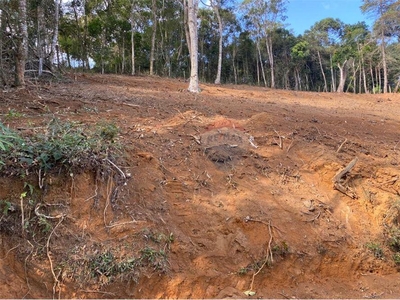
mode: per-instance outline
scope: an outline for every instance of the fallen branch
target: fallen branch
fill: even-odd
[[[358,157],[356,157],[343,169],[336,174],[333,179],[334,187],[337,190],[348,196],[353,199],[354,199],[358,198],[357,194],[353,191],[347,186],[342,185],[346,183],[345,179],[344,178],[348,172],[349,173],[353,168],[357,162],[358,161]]]

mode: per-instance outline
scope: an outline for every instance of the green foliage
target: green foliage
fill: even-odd
[[[12,151],[12,149],[22,142],[22,139],[18,134],[7,127],[4,124],[0,123],[0,150],[2,150],[2,152]],[[4,164],[3,160],[0,157],[0,164]]]
[[[4,216],[8,216],[8,213],[15,210],[15,209],[10,201],[4,200],[0,200],[0,208]]]
[[[104,276],[108,277],[116,274],[117,270],[118,271],[116,267],[117,265],[115,261],[114,255],[109,251],[107,251],[107,252],[96,255],[89,260],[89,266],[92,272],[92,277]]]
[[[154,272],[161,274],[168,271],[168,254],[170,246],[173,241],[173,233],[165,234],[148,229],[145,229],[136,235],[134,239],[130,241],[112,248],[99,244],[95,244],[89,249],[84,246],[74,247],[71,251],[71,255],[65,260],[58,264],[58,268],[61,268],[64,273],[77,280],[104,285],[116,280],[127,280],[137,282],[142,272]]]
[[[16,118],[19,118],[23,116],[23,114],[13,109],[9,109],[8,112],[5,117],[8,121],[9,120]]]
[[[309,44],[307,41],[301,41],[291,48],[291,51],[292,57],[296,59],[296,58],[301,59],[308,57],[310,55]]]
[[[83,168],[92,169],[104,164],[103,160],[110,154],[110,150],[116,150],[118,145],[115,143],[118,133],[118,128],[113,124],[104,123],[98,126],[96,130],[91,129],[77,123],[71,122],[62,122],[57,119],[53,119],[48,125],[45,131],[32,136],[23,137],[0,124],[0,128],[3,132],[0,136],[0,147],[3,151],[0,154],[0,160],[3,166],[0,168],[0,172],[4,173],[19,174],[24,174],[26,170],[41,170],[45,172],[61,168],[74,169]]]
[[[393,259],[394,263],[398,266],[400,265],[400,252],[397,252],[393,254]]]
[[[377,243],[371,242],[369,242],[365,245],[367,249],[371,251],[376,258],[382,259],[384,255],[381,246]]]
[[[282,256],[286,256],[289,252],[289,248],[288,244],[284,241],[280,242],[282,243],[276,245],[271,248],[273,249],[271,249],[274,254]]]
[[[98,124],[98,133],[101,138],[106,141],[110,142],[114,142],[118,135],[119,131],[118,127],[114,124],[110,123],[103,123],[105,122]]]
[[[157,233],[147,228],[146,228],[142,230],[143,237],[147,240],[150,240],[154,242],[155,243],[159,244],[165,242],[163,243],[169,244],[173,242],[174,241],[174,237],[173,233],[170,233],[168,236],[162,233]]]
[[[375,85],[373,88],[373,93],[376,94],[381,93],[382,90],[380,85]]]
[[[52,226],[48,220],[44,217],[40,216],[38,220],[38,225],[42,228],[42,232],[45,233],[49,233],[51,231],[52,227]]]
[[[400,228],[399,228],[395,226],[390,230],[387,240],[387,242],[391,249],[396,252],[400,252]]]
[[[237,274],[241,276],[243,276],[247,274],[251,269],[250,269],[247,267],[242,267],[238,270]]]

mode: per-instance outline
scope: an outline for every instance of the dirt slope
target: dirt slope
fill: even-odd
[[[1,121],[11,127],[26,130],[43,126],[53,117],[92,124],[113,121],[120,129],[119,142],[126,146],[118,167],[129,177],[122,183],[115,180],[117,175],[101,178],[92,173],[51,175],[45,179],[48,187],[42,198],[55,217],[60,209],[66,217],[52,220],[53,237],[41,240],[42,248],[33,248],[3,222],[0,227],[0,297],[5,298],[37,297],[96,298],[393,298],[400,297],[398,268],[393,257],[395,250],[389,245],[396,237],[400,215],[400,95],[362,95],[294,92],[244,86],[223,86],[203,85],[199,96],[186,92],[187,83],[162,78],[82,75],[76,81],[54,84],[32,85],[26,90],[4,92],[0,95]],[[2,178],[0,198],[12,200],[18,207],[25,180]],[[344,190],[333,189],[333,177],[357,157],[356,165],[338,182]],[[107,268],[110,261],[126,267],[115,277]],[[130,269],[129,257],[142,257],[140,268]]]

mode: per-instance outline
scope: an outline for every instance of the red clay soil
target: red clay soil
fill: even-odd
[[[11,90],[0,93],[1,122],[22,131],[43,127],[53,118],[95,125],[101,122],[112,122],[119,127],[118,142],[124,146],[124,153],[115,169],[115,175],[122,171],[128,178],[120,185],[111,177],[102,180],[92,173],[51,175],[45,178],[47,188],[43,201],[51,208],[48,213],[55,216],[62,211],[64,219],[51,219],[52,235],[40,243],[42,247],[29,246],[35,242],[24,240],[4,224],[0,226],[0,298],[345,298],[400,298],[400,282],[396,257],[389,240],[400,220],[400,94],[362,95],[286,91],[247,86],[201,85],[202,92],[197,95],[186,92],[187,82],[153,77],[134,77],[107,75],[79,75],[66,83],[30,84],[26,90]],[[0,199],[8,199],[18,206],[25,179],[1,178]],[[134,269],[106,271],[108,261],[130,264],[129,258],[142,255],[141,265]],[[359,160],[347,173],[345,168],[356,156]],[[336,177],[339,188],[334,188],[334,178],[342,169],[344,174]]]

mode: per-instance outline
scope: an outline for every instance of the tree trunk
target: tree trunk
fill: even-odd
[[[62,0],[56,0],[54,1],[55,9],[55,17],[54,22],[55,20],[53,35],[51,46],[50,57],[50,65],[53,65],[55,60],[55,58],[58,52],[57,50],[58,44],[59,23],[59,11],[60,7],[62,4]],[[57,58],[57,64],[59,65],[58,56]],[[61,66],[58,66],[58,67],[59,68]]]
[[[151,43],[150,60],[150,76],[154,75],[154,71],[155,51],[155,43],[156,39],[157,23],[157,0],[152,0],[152,12],[153,16],[152,33]]]
[[[135,74],[135,51],[134,36],[135,32],[134,17],[134,4],[132,0],[131,17],[131,56],[131,75],[134,76]]]
[[[381,51],[382,55],[383,73],[383,93],[387,93],[389,91],[387,90],[388,84],[388,78],[387,63],[386,59],[385,42],[385,37],[383,32],[382,31],[382,36]]]
[[[236,86],[237,84],[237,69],[235,64],[236,50],[236,40],[235,38],[232,48],[232,64],[234,76],[234,82]]]
[[[219,11],[219,6],[212,1],[211,2],[218,21],[219,41],[219,47],[218,60],[217,75],[215,80],[215,84],[221,84],[221,79],[222,61],[223,41],[223,25],[221,17]]]
[[[369,93],[368,89],[367,88],[367,83],[366,74],[365,67],[363,59],[362,60],[362,71],[363,79],[364,89],[365,93]]]
[[[328,91],[326,78],[322,63],[322,61],[319,50],[317,50],[317,51],[319,62],[320,67],[324,82],[324,92],[327,92]]]
[[[376,74],[378,74],[378,78],[377,80],[379,83],[379,93],[383,92],[382,91],[382,79],[381,75],[382,76],[380,68],[377,67],[377,71]]]
[[[188,0],[188,21],[190,44],[190,61],[191,65],[190,76],[190,80],[189,84],[188,91],[194,93],[199,93],[199,89],[198,66],[198,39],[197,20],[198,4],[198,0]]]
[[[122,44],[122,61],[121,70],[121,74],[124,74],[125,72],[125,36],[123,31]]]
[[[265,75],[264,66],[261,54],[260,48],[260,44],[261,43],[257,42],[257,46],[258,54],[260,62],[261,67],[261,71],[264,83],[264,86],[267,87],[267,83]]]
[[[271,35],[267,35],[266,42],[267,52],[269,60],[270,66],[271,85],[271,88],[275,88],[275,84],[274,67],[274,61],[272,44],[272,40],[270,36]]]
[[[330,55],[330,62],[331,78],[332,81],[331,86],[331,92],[336,91],[336,88],[335,77],[333,68],[332,55]]]
[[[43,71],[44,55],[44,42],[45,44],[44,37],[44,31],[45,31],[43,23],[44,19],[44,13],[41,4],[38,4],[37,9],[37,55],[39,60],[38,69],[38,77],[42,76]]]
[[[15,83],[14,81],[15,86],[25,86],[24,74],[25,72],[25,65],[27,57],[28,49],[28,38],[27,21],[26,0],[18,0],[18,36],[16,54],[16,59],[15,57],[16,64],[15,79]]]
[[[3,42],[5,30],[5,25],[4,14],[1,9],[0,12],[0,77],[1,83],[4,87],[5,86],[7,85],[7,81],[4,72],[4,68],[3,64],[4,64],[2,52],[3,48]]]
[[[347,61],[346,59],[342,65],[341,65],[338,63],[337,65],[340,71],[340,77],[339,84],[337,90],[338,93],[340,93],[344,92],[345,80],[346,82],[347,74]]]
[[[131,75],[134,76],[135,74],[135,51],[134,34],[134,30],[132,25],[131,32]]]
[[[191,49],[191,45],[189,29],[188,14],[188,0],[182,0],[183,2],[183,14],[184,12],[183,18],[185,31],[185,35],[187,43],[189,54],[190,57]]]

